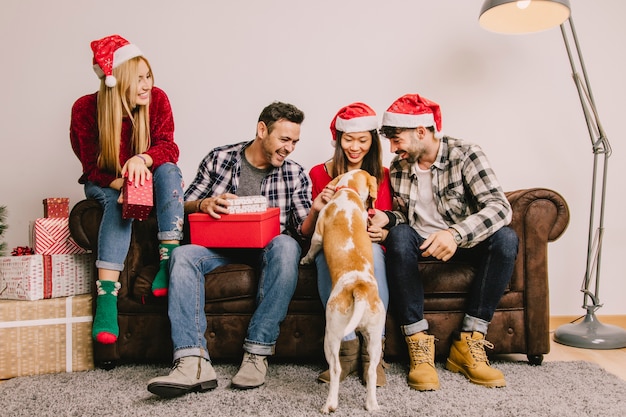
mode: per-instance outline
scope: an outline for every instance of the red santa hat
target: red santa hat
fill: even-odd
[[[375,111],[366,104],[359,102],[355,102],[340,109],[331,122],[330,127],[331,133],[334,141],[336,141],[337,131],[340,131],[346,133],[361,132],[375,130],[378,128],[378,123]]]
[[[91,48],[93,52],[93,67],[94,71],[101,79],[105,76],[105,84],[109,87],[114,87],[117,81],[112,74],[113,69],[132,58],[143,55],[138,47],[125,39],[118,35],[111,35],[98,40],[91,41]]]
[[[440,107],[438,104],[416,94],[407,94],[395,100],[383,115],[382,126],[387,126],[405,128],[415,128],[419,126],[428,127],[435,127],[435,136],[439,138],[443,137],[442,128],[442,123]]]

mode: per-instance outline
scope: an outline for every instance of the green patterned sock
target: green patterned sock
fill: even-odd
[[[168,292],[169,276],[169,261],[170,255],[173,249],[179,246],[179,244],[171,243],[172,244],[164,243],[159,244],[159,251],[160,261],[159,270],[156,275],[152,284],[152,294],[157,297],[162,297],[166,296]]]
[[[119,282],[101,280],[96,281],[97,288],[96,311],[93,323],[92,332],[93,339],[102,344],[110,344],[115,343],[119,334],[119,330],[117,316],[117,295],[121,285]]]

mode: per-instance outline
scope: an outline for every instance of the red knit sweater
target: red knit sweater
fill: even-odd
[[[104,171],[98,168],[97,163],[99,152],[99,140],[97,118],[97,92],[80,98],[74,103],[71,113],[70,138],[72,149],[82,164],[83,172],[78,182],[82,184],[88,181],[92,182],[101,187],[106,187],[117,178],[115,173]],[[153,161],[152,170],[167,162],[177,163],[179,155],[179,150],[174,140],[174,122],[170,102],[165,92],[154,86],[151,91],[151,98],[149,107],[151,144],[149,148],[145,153],[151,156]],[[122,127],[120,147],[120,165],[123,166],[127,160],[133,156],[130,144],[132,132],[132,125],[130,119],[124,117]]]
[[[384,177],[382,182],[378,186],[378,190],[377,199],[374,204],[374,207],[380,210],[392,210],[392,197],[389,173],[389,169],[384,166]],[[317,196],[332,179],[326,170],[325,164],[323,163],[315,166],[310,170],[309,174],[312,184],[312,197],[314,200]]]

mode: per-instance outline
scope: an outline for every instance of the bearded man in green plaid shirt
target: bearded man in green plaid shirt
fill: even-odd
[[[446,364],[448,370],[461,373],[474,383],[489,387],[504,387],[506,383],[502,372],[490,366],[485,350],[494,346],[484,337],[497,306],[511,278],[518,249],[518,237],[508,225],[512,216],[511,207],[482,149],[477,145],[442,135],[440,108],[438,104],[416,94],[408,94],[396,100],[384,114],[380,134],[390,140],[390,150],[396,154],[390,166],[390,174],[394,197],[394,211],[377,211],[371,222],[385,228],[386,266],[391,301],[409,349],[410,368],[407,380],[410,387],[421,391],[438,389],[440,385],[434,362],[435,354],[435,338],[428,333],[428,323],[424,317],[424,289],[418,266],[419,261],[434,258],[445,262],[453,259],[473,263],[476,273],[470,288],[464,319],[453,341]]]

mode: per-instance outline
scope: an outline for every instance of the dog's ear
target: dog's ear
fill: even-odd
[[[376,201],[378,188],[377,178],[371,175],[368,175],[368,183],[370,199],[370,207],[374,207],[374,202]]]
[[[346,174],[342,174],[336,177],[327,184],[327,186],[329,186],[333,188],[334,189],[339,181],[340,181],[341,177]]]

